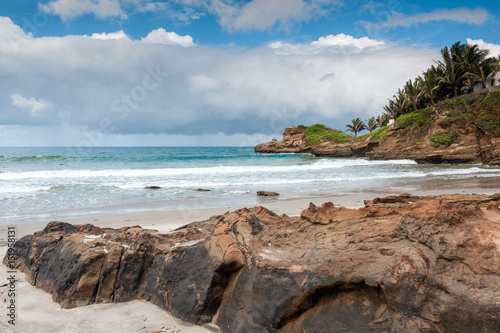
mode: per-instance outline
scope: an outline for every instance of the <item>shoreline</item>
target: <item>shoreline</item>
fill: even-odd
[[[83,332],[106,331],[112,333],[118,333],[132,329],[139,332],[158,333],[197,332],[221,332],[214,324],[198,326],[184,322],[155,305],[139,300],[123,303],[110,303],[96,304],[70,309],[63,309],[53,301],[51,295],[29,284],[22,272],[16,272],[16,297],[18,316],[15,328],[25,332],[50,333],[79,330]],[[288,199],[264,198],[258,200],[258,204],[267,208],[278,214],[300,215],[301,211],[308,208],[310,201],[319,206],[329,200],[336,206],[343,206],[347,208],[358,208],[364,206],[364,200],[371,200],[375,198],[401,194],[407,192],[417,196],[425,196],[443,194],[493,194],[499,192],[500,184],[500,177],[487,177],[490,179],[479,179],[472,177],[467,179],[449,179],[421,181],[398,186],[390,186],[344,195],[325,194],[324,196]],[[139,225],[144,228],[155,229],[160,233],[164,233],[192,222],[205,220],[212,216],[239,209],[246,205],[184,210],[158,211],[68,219],[63,221],[74,224],[84,224],[89,223],[101,227],[116,228]],[[14,225],[17,239],[43,229],[49,221]],[[7,267],[1,264],[0,272],[0,295],[6,297],[8,272]],[[0,227],[0,252],[3,256],[7,250],[7,224]],[[0,321],[0,330],[7,332],[17,332],[5,322]],[[110,322],[119,323],[110,327]],[[90,316],[93,320],[89,321]]]
[[[333,202],[335,206],[343,206],[347,208],[359,208],[364,206],[364,200],[371,200],[378,197],[408,193],[417,196],[423,196],[447,194],[494,194],[500,192],[500,177],[473,177],[457,179],[441,179],[423,180],[377,188],[371,188],[367,190],[354,190],[349,193],[335,194],[329,193],[319,194],[315,196],[306,196],[280,199],[280,197],[257,197],[255,204],[232,205],[219,207],[149,211],[119,214],[112,214],[89,216],[65,219],[55,219],[38,222],[0,225],[0,232],[4,232],[8,226],[15,226],[17,236],[21,237],[42,230],[50,221],[61,221],[76,224],[93,224],[100,227],[109,228],[116,228],[139,225],[144,228],[157,230],[161,233],[166,232],[193,222],[206,220],[215,215],[219,215],[246,207],[263,206],[279,215],[284,214],[291,216],[298,215],[312,203],[319,205],[329,201]],[[0,246],[6,245],[0,241]]]

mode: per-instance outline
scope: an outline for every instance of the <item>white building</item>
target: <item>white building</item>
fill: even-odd
[[[500,71],[498,72],[496,72],[494,76],[486,81],[486,88],[493,86],[500,86]],[[474,92],[479,90],[483,89],[482,82],[478,83],[474,86]]]

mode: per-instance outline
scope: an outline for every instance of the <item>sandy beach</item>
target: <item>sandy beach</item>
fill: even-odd
[[[0,323],[0,332],[38,332],[148,332],[216,332],[220,330],[214,325],[196,326],[183,322],[156,306],[143,301],[136,301],[118,304],[99,304],[71,309],[61,309],[57,303],[53,302],[49,294],[32,286],[24,280],[24,273],[16,272],[15,290],[16,294],[16,326],[11,326],[8,322],[6,303],[3,303],[3,313]],[[331,200],[336,206],[355,208],[362,207],[364,200],[407,192],[417,196],[444,194],[465,193],[495,194],[500,188],[500,178],[490,177],[488,179],[446,180],[431,183],[423,181],[401,188],[397,187],[385,188],[370,192],[339,196],[332,195],[314,198],[301,198],[293,200],[281,200],[277,198],[264,198],[258,202],[278,214],[297,215],[312,202],[318,205]],[[157,229],[161,234],[194,221],[201,221],[220,214],[238,209],[243,207],[219,207],[216,208],[150,212],[120,215],[113,215],[74,219],[65,221],[75,224],[93,224],[100,227],[116,228],[139,225],[144,228]],[[19,238],[43,229],[47,222],[15,225],[16,237]],[[9,273],[3,263],[0,267],[0,295],[3,302],[7,299]],[[0,253],[5,254],[7,249],[7,225],[0,229],[1,241]]]

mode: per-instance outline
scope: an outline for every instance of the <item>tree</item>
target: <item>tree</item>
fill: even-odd
[[[443,68],[444,74],[442,82],[448,87],[452,94],[452,98],[458,96],[462,86],[465,79],[466,72],[462,63],[453,63],[453,62]]]
[[[443,72],[440,67],[435,67],[433,64],[427,71],[423,72],[423,77],[419,77],[418,79],[420,82],[423,89],[430,100],[432,105],[435,103],[434,98],[436,91],[440,88]]]
[[[489,52],[488,50],[481,50],[478,45],[465,45],[463,49],[463,57],[462,61],[464,68],[466,72],[464,75],[465,79],[464,82],[467,87],[468,93],[473,92],[475,84],[481,79],[481,72],[480,68],[482,63],[484,63],[487,56],[488,56]]]
[[[389,104],[386,106],[384,106],[384,114],[390,119],[396,120],[398,117],[406,113],[407,102],[404,93],[399,89],[397,94],[393,96],[394,100],[389,99]]]
[[[387,126],[389,122],[389,118],[386,114],[382,114],[377,117],[376,120],[378,126],[381,127]]]
[[[418,110],[417,104],[418,105],[424,92],[421,85],[419,80],[418,79],[414,81],[413,83],[411,79],[405,84],[404,91],[405,97],[413,107],[415,112],[416,111]]]
[[[355,134],[355,138],[356,137],[358,132],[363,130],[367,127],[366,126],[363,121],[359,118],[356,118],[351,120],[352,124],[350,124],[346,125],[347,129]]]
[[[479,77],[482,82],[482,89],[486,88],[486,81],[494,76],[496,72],[500,71],[500,67],[499,60],[495,58],[487,58],[482,61],[477,65],[477,69],[479,73]]]
[[[372,117],[366,120],[366,124],[365,128],[369,130],[369,132],[371,132],[379,127],[379,126],[375,118],[376,117]]]

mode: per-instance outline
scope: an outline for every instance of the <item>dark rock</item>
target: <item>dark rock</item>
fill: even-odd
[[[403,195],[373,200],[365,208],[348,209],[327,203],[319,207],[312,204],[298,217],[279,216],[263,207],[245,208],[183,227],[166,234],[138,227],[126,227],[119,229],[103,229],[88,225],[73,225],[61,222],[50,222],[44,230],[18,240],[14,246],[16,268],[24,272],[29,282],[48,292],[65,308],[103,302],[123,302],[135,299],[144,299],[160,306],[180,318],[196,324],[214,322],[225,332],[497,332],[500,325],[500,213],[496,196],[472,195],[456,195],[421,197]]]
[[[161,189],[161,187],[159,186],[145,186],[144,189]]]
[[[276,192],[266,191],[257,191],[257,196],[279,196],[280,194]]]
[[[194,190],[196,191],[201,192],[207,192],[211,190],[209,189],[197,188],[199,189]]]

